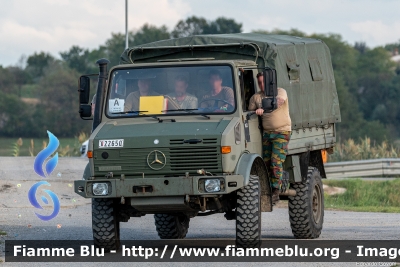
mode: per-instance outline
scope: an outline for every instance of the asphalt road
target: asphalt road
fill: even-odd
[[[70,240],[92,240],[91,223],[91,210],[90,201],[84,199],[73,193],[72,180],[80,179],[81,171],[87,162],[82,159],[61,159],[54,173],[46,179],[51,183],[50,189],[58,195],[61,205],[61,210],[57,217],[47,222],[39,220],[34,213],[36,209],[31,206],[28,200],[27,195],[29,188],[41,178],[27,167],[16,169],[14,166],[29,165],[33,158],[26,158],[16,164],[9,158],[0,158],[0,230],[7,234],[0,237],[1,242],[0,255],[4,262],[4,240],[49,240],[53,239]],[[350,212],[326,210],[325,215],[324,227],[320,239],[335,240],[390,240],[400,240],[399,226],[400,214]],[[187,239],[223,238],[232,239],[235,235],[235,221],[226,221],[223,215],[216,214],[206,217],[196,217],[191,220]],[[262,213],[262,239],[293,239],[289,224],[288,211],[284,206],[276,209],[271,213]],[[121,224],[121,238],[125,240],[149,240],[158,239],[152,214],[139,218],[131,218],[129,222]],[[302,263],[285,264],[267,263],[271,266],[355,266],[355,263]],[[2,263],[6,266],[54,266],[55,263]],[[186,266],[188,263],[146,263],[146,266]],[[216,263],[215,266],[244,266],[239,263]],[[106,263],[89,263],[84,266],[109,266],[114,264]],[[81,266],[82,263],[70,263],[66,264],[56,263],[56,266]],[[131,266],[133,263],[119,263],[114,266]],[[198,262],[196,266],[208,266],[211,264]],[[260,264],[253,263],[246,266],[259,266]],[[45,209],[42,213],[50,212]]]

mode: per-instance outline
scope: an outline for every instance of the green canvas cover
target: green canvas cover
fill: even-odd
[[[243,33],[239,34],[203,35],[164,40],[126,49],[121,56],[120,64],[155,63],[165,60],[199,58],[213,58],[217,60],[248,60],[255,61],[259,68],[268,67],[276,69],[278,82],[278,86],[287,90],[289,99],[290,111],[292,122],[292,129],[302,129],[314,126],[320,126],[340,122],[340,111],[329,49],[321,40],[301,37],[282,35],[270,35],[251,33]]]

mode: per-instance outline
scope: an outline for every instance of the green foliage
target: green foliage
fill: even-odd
[[[120,57],[122,53],[125,49],[125,34],[119,33],[112,33],[112,37],[110,39],[106,40],[105,47],[105,53],[106,57],[110,62],[112,67],[113,66],[118,65],[120,60]]]
[[[15,80],[14,78],[11,74],[11,72],[9,68],[3,68],[0,64],[0,92],[12,94],[14,90],[13,91]]]
[[[208,23],[207,23],[206,19],[194,16],[190,17],[185,20],[180,20],[175,27],[171,34],[173,38],[187,37],[188,36],[202,34],[203,32],[204,26],[205,28]]]
[[[29,74],[33,80],[38,81],[40,77],[44,75],[44,73],[45,69],[49,66],[50,62],[51,62],[55,60],[53,56],[52,56],[48,53],[43,52],[37,53],[35,52],[34,54],[28,57],[26,70]]]
[[[99,49],[94,50],[88,54],[88,59],[94,62],[101,58],[107,58],[111,62],[109,66],[114,66],[119,64],[121,54],[125,49],[125,34],[121,33],[112,33],[111,39],[110,37],[106,42],[104,46],[100,46]],[[130,47],[141,45],[141,44],[153,42],[169,38],[170,34],[166,26],[157,27],[153,25],[144,24],[140,29],[134,32],[129,32],[128,38]]]
[[[170,34],[166,26],[164,25],[160,27],[153,26],[146,23],[136,32],[134,32],[131,36],[132,41],[128,43],[131,47],[136,46],[143,44],[157,41],[167,39],[169,39],[170,35]]]
[[[90,53],[88,49],[85,49],[78,46],[72,46],[69,51],[64,52],[60,52],[60,54],[62,58],[67,64],[69,68],[74,69],[79,73],[92,73],[95,67],[94,62],[90,62],[88,61]]]
[[[172,31],[171,36],[174,38],[184,37],[201,34],[217,34],[238,33],[242,32],[242,24],[237,22],[233,19],[229,19],[224,17],[220,17],[213,21],[207,21],[206,19],[199,17],[193,16],[184,20],[180,20]]]
[[[18,135],[23,136],[27,128],[30,115],[29,114],[28,106],[17,97],[17,95],[0,92],[0,132],[2,136],[14,136],[18,133]]]
[[[349,139],[341,143],[337,143],[333,154],[329,155],[329,162],[335,162],[357,160],[362,160],[384,158],[396,158],[400,157],[400,148],[395,147],[391,145],[386,141],[383,141],[379,144],[372,142],[370,138],[364,137],[366,138],[362,139],[357,144],[353,139]]]
[[[384,46],[385,49],[390,52],[393,53],[396,51],[399,52],[400,50],[400,39],[399,42],[395,43],[387,44]]]
[[[49,130],[58,137],[65,137],[72,136],[81,131],[89,131],[90,125],[78,117],[79,104],[77,98],[76,88],[79,75],[76,71],[65,67],[64,65],[58,62],[52,65],[41,80],[38,85],[40,88],[40,95],[41,103],[37,105],[34,115],[35,121],[39,121],[43,128],[38,131],[44,133]]]
[[[229,19],[224,17],[220,17],[213,21],[209,22],[204,29],[203,34],[221,34],[238,33],[242,32],[242,23],[238,23],[233,19]]]
[[[325,208],[359,211],[378,212],[393,212],[400,213],[400,196],[398,193],[400,189],[400,179],[385,181],[367,181],[359,179],[347,179],[345,180],[324,180],[324,184],[331,186],[346,188],[347,189],[345,193],[336,195],[325,195]]]
[[[21,87],[21,93],[20,97],[29,98],[33,99],[37,97],[38,92],[36,91],[40,88],[37,88],[37,84],[31,83],[26,83],[28,84],[23,84]]]

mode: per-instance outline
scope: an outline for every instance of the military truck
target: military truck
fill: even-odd
[[[127,222],[130,218],[153,214],[155,221],[155,229],[161,239],[183,239],[188,233],[190,218],[221,213],[228,220],[236,220],[236,244],[242,247],[254,247],[260,244],[262,226],[268,228],[268,223],[261,224],[261,212],[272,212],[270,179],[262,155],[262,133],[259,116],[248,110],[249,100],[258,90],[256,74],[263,71],[266,97],[263,106],[265,112],[272,112],[276,107],[276,87],[282,87],[288,92],[292,130],[285,166],[283,189],[279,197],[288,199],[289,222],[295,238],[310,239],[319,237],[323,226],[324,210],[324,197],[321,179],[326,177],[321,152],[331,151],[335,144],[335,124],[340,122],[340,111],[329,49],[321,40],[293,36],[253,34],[226,34],[222,35],[202,35],[159,41],[127,49],[122,53],[120,64],[107,71],[108,60],[98,60],[99,69],[95,111],[92,119],[89,102],[90,76],[82,75],[79,81],[80,117],[93,120],[93,130],[89,140],[88,154],[89,162],[81,180],[74,182],[74,191],[83,197],[92,199],[93,238],[96,246],[110,250],[118,249],[120,242],[120,222]],[[216,72],[222,81],[218,85],[233,93],[234,101],[213,98],[209,91],[216,81],[209,78]],[[183,80],[186,93],[197,100],[196,106],[189,108],[176,105],[178,82]]]

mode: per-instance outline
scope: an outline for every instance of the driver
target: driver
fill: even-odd
[[[160,94],[150,89],[150,85],[151,85],[150,79],[139,79],[138,82],[138,86],[139,90],[133,92],[128,95],[126,99],[125,104],[124,110],[125,112],[130,111],[139,111],[139,107],[140,99],[141,96],[159,96]]]
[[[221,74],[218,70],[214,69],[209,72],[209,76],[210,92],[204,95],[201,100],[200,108],[212,108],[224,110],[227,110],[229,106],[228,104],[217,100],[223,100],[227,102],[234,107],[234,93],[232,88],[224,86],[222,86],[222,81]]]

